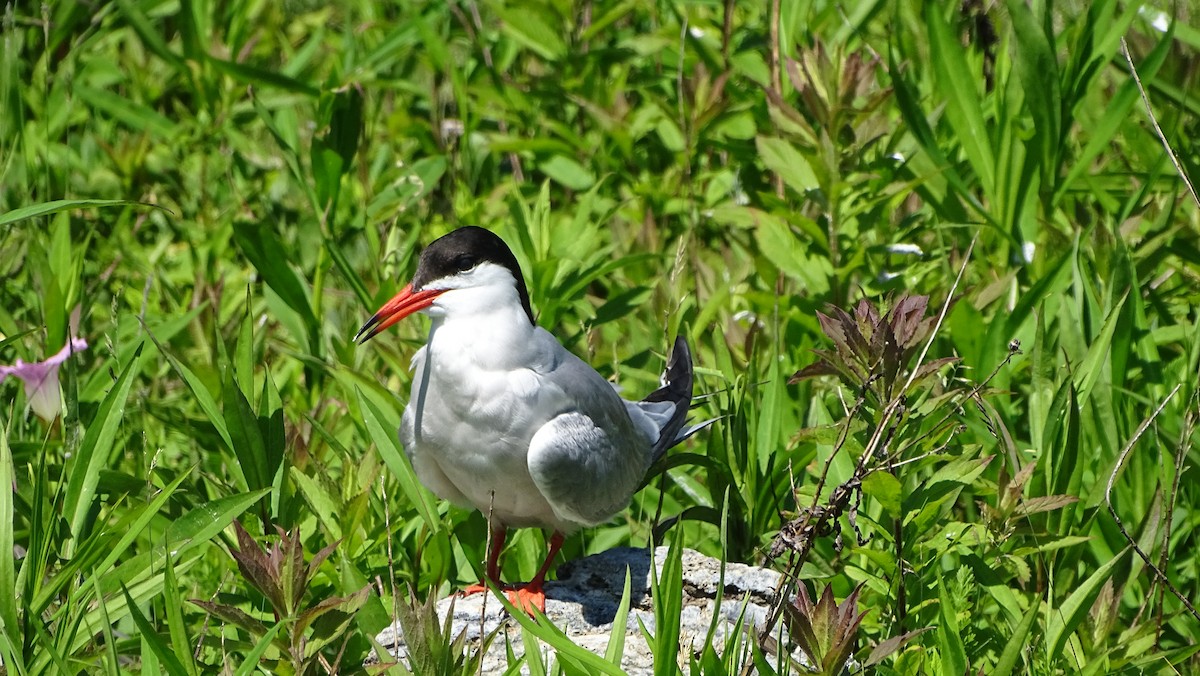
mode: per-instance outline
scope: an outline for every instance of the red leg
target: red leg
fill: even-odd
[[[490,580],[499,587],[501,583],[499,560],[506,538],[507,530],[504,526],[492,526],[490,530],[491,536],[487,556],[484,579],[477,584],[469,586],[462,591],[463,596],[484,592],[488,589],[486,582]]]
[[[545,578],[564,542],[565,536],[555,530],[549,542],[549,550],[546,558],[541,567],[532,580],[527,583],[515,585],[507,591],[508,598],[516,607],[532,615],[532,608],[536,608],[540,612],[544,613],[546,599],[543,586]]]

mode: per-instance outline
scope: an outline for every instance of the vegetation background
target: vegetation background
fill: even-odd
[[[360,323],[410,275],[420,246],[461,223],[484,224],[510,241],[526,271],[539,323],[632,394],[652,390],[670,334],[689,335],[698,361],[698,417],[725,417],[673,457],[618,520],[569,539],[566,558],[663,537],[730,561],[773,563],[842,600],[860,583],[859,663],[891,636],[893,652],[870,668],[886,673],[1182,673],[1200,668],[1200,517],[1197,467],[1200,217],[1182,177],[1198,175],[1198,17],[1186,3],[702,1],[242,2],[119,0],[109,3],[5,4],[0,94],[0,362],[37,361],[65,344],[73,309],[89,346],[64,366],[62,415],[50,424],[31,414],[18,381],[0,383],[0,673],[355,671],[398,605],[478,580],[485,538],[483,517],[439,503],[416,485],[393,433],[408,390],[407,361],[425,335],[419,319],[360,349],[349,341]],[[735,650],[680,657],[691,673],[733,673],[752,661],[764,672],[787,666],[749,642]],[[505,554],[508,575],[529,578],[545,549],[541,534],[521,531]],[[660,646],[659,672],[673,673],[678,644]],[[432,645],[440,669],[470,661]],[[587,671],[588,665],[565,658],[537,669]]]

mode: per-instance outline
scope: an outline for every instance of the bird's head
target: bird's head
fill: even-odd
[[[483,312],[505,303],[519,302],[531,324],[534,322],[527,289],[516,258],[505,242],[492,232],[476,226],[466,226],[453,231],[429,244],[420,256],[416,272],[411,282],[378,310],[362,327],[354,339],[361,344],[410,315],[420,311],[437,316],[444,316],[457,312]]]

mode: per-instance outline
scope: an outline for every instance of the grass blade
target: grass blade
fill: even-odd
[[[1046,655],[1051,660],[1056,660],[1060,657],[1070,635],[1082,624],[1104,585],[1132,551],[1127,547],[1102,566],[1075,588],[1063,603],[1056,609],[1051,611],[1047,622],[1046,643]]]
[[[8,647],[8,650],[0,650],[0,654],[5,655],[4,664],[9,665],[18,673],[24,672],[23,662],[13,659],[20,653],[13,648],[21,643],[19,634],[20,628],[17,612],[15,560],[12,556],[14,541],[15,518],[12,487],[15,479],[12,454],[7,440],[12,426],[10,420],[0,436],[0,590],[11,590],[0,594],[0,636]]]
[[[154,654],[163,664],[171,676],[190,676],[188,672],[172,651],[171,647],[167,645],[157,633],[154,628],[143,614],[125,586],[121,585],[122,591],[126,600],[126,607],[130,616],[140,631],[142,640],[150,647]]]
[[[439,521],[435,504],[431,493],[421,485],[401,447],[395,428],[388,429],[383,423],[384,415],[357,387],[356,392],[370,438],[378,450],[386,464],[399,481],[404,494],[411,504],[415,507],[428,528],[432,531],[437,529]]]
[[[89,426],[77,454],[71,459],[72,465],[65,495],[63,513],[68,516],[72,534],[78,547],[90,529],[91,523],[88,515],[92,508],[101,469],[108,467],[117,432],[124,418],[125,406],[134,375],[139,371],[143,345],[139,345],[133,356],[101,404],[93,421]]]

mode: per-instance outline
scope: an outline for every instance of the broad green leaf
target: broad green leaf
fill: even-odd
[[[589,189],[596,181],[595,175],[591,171],[574,159],[561,154],[557,154],[538,164],[542,172],[555,181],[572,190],[581,191]]]
[[[232,443],[232,449],[237,459],[237,466],[244,478],[248,490],[256,490],[271,486],[273,474],[268,466],[265,443],[258,423],[258,419],[234,378],[232,369],[227,369],[223,390],[224,408],[223,413]]]
[[[899,518],[901,514],[902,487],[898,479],[891,473],[884,471],[876,471],[868,475],[862,482],[863,492],[879,501],[885,512],[892,518]]]
[[[239,516],[269,493],[269,488],[251,492],[228,496],[203,503],[172,522],[168,527],[164,538],[171,548],[171,553],[178,555],[196,546],[208,541],[227,527]]]
[[[820,183],[811,165],[801,152],[786,140],[772,137],[758,136],[755,141],[759,156],[766,167],[780,176],[786,184],[801,195],[820,188]]]
[[[512,39],[548,61],[557,61],[565,55],[567,47],[563,39],[564,34],[561,27],[552,27],[543,18],[554,15],[540,12],[531,7],[526,7],[520,4],[506,6],[496,3],[491,7],[500,17],[499,25],[501,30]]]
[[[827,258],[807,254],[805,245],[784,221],[772,215],[762,214],[757,222],[755,233],[757,242],[762,255],[784,273],[803,283],[807,293],[814,296],[821,296],[829,292],[829,281],[833,274],[833,270]]]

